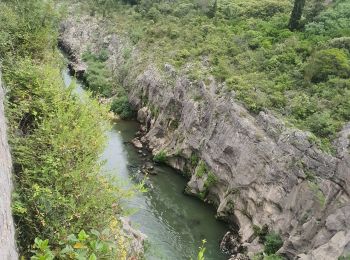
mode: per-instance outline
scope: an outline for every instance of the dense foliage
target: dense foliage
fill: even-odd
[[[83,76],[84,81],[86,85],[94,94],[101,95],[105,97],[108,97],[112,95],[113,91],[116,87],[112,81],[112,76],[110,72],[106,67],[105,61],[106,61],[108,57],[108,53],[106,51],[102,51],[97,55],[90,52],[84,53],[83,58],[87,64],[88,68],[86,72]]]
[[[115,9],[109,9],[109,20],[115,19],[115,27],[110,29],[126,36],[141,50],[138,57],[138,64],[157,63],[161,69],[167,62],[188,74],[193,81],[201,80],[207,83],[211,81],[210,76],[214,75],[217,81],[222,82],[223,86],[220,90],[221,95],[232,95],[239,100],[254,114],[266,109],[274,112],[299,128],[312,131],[321,141],[321,146],[330,152],[329,142],[333,139],[344,123],[350,119],[350,69],[349,53],[350,41],[350,0],[336,0],[327,5],[323,1],[311,0],[306,2],[297,30],[291,31],[288,27],[294,2],[287,0],[238,1],[220,0],[216,1],[204,0],[151,1],[147,0],[123,1],[111,1]]]
[[[112,111],[117,114],[123,119],[129,119],[133,117],[134,117],[135,113],[132,108],[128,100],[127,96],[122,96],[120,97],[116,97],[113,101],[111,105],[111,111]]]
[[[61,249],[53,251],[50,247],[48,240],[42,240],[38,238],[35,239],[34,250],[32,251],[36,254],[30,259],[35,260],[51,260],[59,258],[60,259],[86,259],[91,260],[104,259],[108,260],[111,259],[115,259],[118,250],[118,246],[113,238],[113,234],[110,233],[108,229],[100,232],[93,230],[88,234],[83,230],[79,232],[77,236],[73,234],[69,235],[64,243],[61,243]]]
[[[0,6],[0,50],[3,76],[8,93],[7,115],[9,122],[10,143],[14,160],[15,188],[13,199],[13,211],[17,232],[18,246],[21,254],[27,259],[34,253],[33,259],[50,259],[54,256],[63,259],[81,259],[82,254],[91,259],[126,259],[125,241],[121,235],[118,217],[122,212],[120,201],[126,195],[111,179],[101,173],[101,165],[99,157],[105,143],[105,118],[106,110],[95,101],[84,102],[74,94],[73,87],[64,88],[60,70],[61,59],[56,51],[56,42],[59,14],[52,1],[32,0],[20,0],[16,1],[1,1]],[[107,232],[111,235],[101,237],[99,232]],[[77,238],[73,234],[79,234]]]

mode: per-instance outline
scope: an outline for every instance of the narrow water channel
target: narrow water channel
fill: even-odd
[[[147,235],[148,244],[145,256],[146,260],[180,260],[197,259],[197,253],[202,239],[206,239],[206,260],[219,260],[228,258],[219,251],[219,242],[228,227],[215,219],[215,210],[201,201],[183,194],[186,183],[185,179],[178,173],[169,167],[156,165],[155,170],[156,175],[149,176],[146,185],[148,192],[138,194],[128,201],[126,207],[136,211],[130,218],[135,227]],[[127,185],[140,182],[144,177],[140,170],[143,164],[150,159],[149,155],[143,156],[129,143],[134,137],[140,125],[135,121],[119,121],[111,125],[108,133],[108,143],[102,157],[106,162],[104,169],[118,177]],[[62,73],[66,87],[70,84],[72,79],[67,70]],[[76,93],[81,96],[84,91],[78,82]]]

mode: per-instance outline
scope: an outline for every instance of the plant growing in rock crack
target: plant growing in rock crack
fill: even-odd
[[[195,175],[200,178],[203,178],[204,176],[207,172],[208,171],[206,163],[202,160],[200,160],[197,166],[195,171]]]
[[[316,181],[309,181],[308,183],[311,190],[314,194],[314,195],[317,199],[321,207],[324,208],[326,204],[326,198],[324,194]]]
[[[265,236],[264,249],[265,253],[269,255],[275,254],[282,246],[283,245],[283,241],[278,233],[272,232]]]
[[[213,186],[217,183],[218,179],[217,178],[212,171],[209,171],[207,175],[206,181],[205,181],[204,185],[207,189]]]
[[[191,157],[190,158],[190,162],[192,167],[196,167],[198,165],[199,159],[198,155],[196,153],[192,153]]]
[[[267,225],[266,224],[261,227],[257,226],[258,225],[253,225],[253,229],[254,233],[255,236],[259,237],[259,241],[260,243],[264,243],[266,239],[267,234],[268,236],[269,229]]]
[[[156,154],[154,155],[153,160],[155,162],[160,164],[164,164],[165,163],[167,159],[167,155],[165,151],[163,150],[160,151]]]

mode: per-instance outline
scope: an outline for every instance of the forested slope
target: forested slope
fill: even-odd
[[[220,95],[230,95],[240,101],[253,113],[268,109],[275,112],[293,125],[312,132],[320,139],[324,149],[331,151],[330,142],[345,122],[349,121],[349,75],[350,71],[349,56],[349,4],[348,0],[328,1],[306,1],[299,30],[291,31],[288,26],[294,2],[288,0],[278,1],[271,0],[261,1],[213,1],[203,0],[191,1],[181,0],[173,2],[165,1],[131,1],[129,5],[120,5],[118,1],[102,1],[98,7],[91,0],[92,11],[109,16],[110,25],[109,30],[126,35],[139,50],[139,64],[146,64],[150,61],[161,66],[166,62],[189,75],[192,80],[210,81],[211,76],[223,84]]]

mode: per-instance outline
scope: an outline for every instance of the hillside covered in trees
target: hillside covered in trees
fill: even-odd
[[[321,147],[328,151],[333,152],[330,143],[337,133],[350,118],[349,89],[350,64],[349,59],[349,42],[350,4],[348,0],[328,1],[311,0],[307,1],[295,1],[296,7],[300,9],[299,13],[292,13],[294,2],[286,0],[280,1],[271,0],[257,1],[200,0],[192,1],[149,1],[145,0],[120,2],[111,0],[105,0],[98,4],[94,1],[89,1],[92,13],[99,12],[111,22],[111,30],[129,37],[138,49],[142,50],[139,62],[145,64],[150,61],[160,64],[168,63],[176,68],[184,71],[194,80],[210,81],[211,76],[223,84],[220,95],[230,95],[239,100],[253,113],[266,109],[273,111],[290,123],[302,129],[313,132]]]

